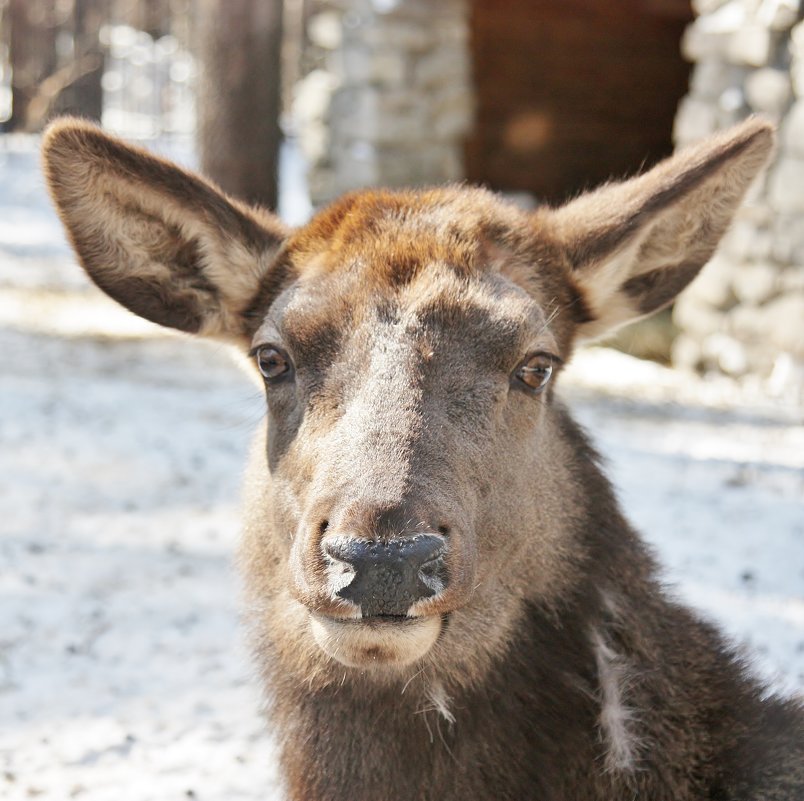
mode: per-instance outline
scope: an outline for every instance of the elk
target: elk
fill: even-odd
[[[668,305],[710,258],[749,186],[770,155],[774,134],[770,124],[753,119],[666,159],[642,176],[604,186],[558,207],[524,212],[481,188],[451,187],[399,192],[367,190],[346,195],[297,230],[288,230],[272,214],[228,198],[208,181],[76,120],[56,121],[45,134],[43,152],[48,185],[75,250],[92,281],[124,307],[164,327],[229,341],[248,352],[267,395],[267,415],[249,461],[242,559],[252,639],[278,737],[287,796],[295,801],[446,801],[783,800],[804,799],[804,713],[798,701],[769,694],[715,629],[671,598],[660,584],[652,555],[625,519],[592,447],[555,393],[555,384],[575,345]]]

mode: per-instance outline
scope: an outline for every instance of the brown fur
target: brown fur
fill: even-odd
[[[346,196],[292,234],[267,215],[235,204],[207,183],[77,121],[51,127],[43,150],[51,191],[80,258],[98,285],[136,313],[183,330],[236,339],[244,348],[280,347],[293,369],[266,384],[269,419],[253,450],[242,557],[255,650],[266,684],[289,796],[298,801],[457,799],[601,801],[642,798],[658,801],[791,801],[804,795],[804,716],[798,704],[767,695],[715,631],[663,593],[651,557],[621,514],[592,449],[549,386],[537,395],[516,378],[523,363],[552,363],[554,379],[578,342],[669,304],[707,261],[772,145],[772,130],[755,120],[680,154],[639,178],[602,188],[559,209],[525,214],[482,190],[450,187],[420,192],[367,191]],[[445,586],[413,602],[404,618],[363,617],[360,605],[341,594],[343,563],[326,559],[327,542],[392,542],[424,532],[445,542]]]

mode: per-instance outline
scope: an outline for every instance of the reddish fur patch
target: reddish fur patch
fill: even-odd
[[[421,191],[364,191],[347,195],[317,215],[308,225],[294,233],[286,243],[284,255],[289,271],[303,282],[324,277],[354,276],[355,280],[349,287],[350,315],[359,315],[362,301],[375,293],[391,294],[416,282],[418,291],[425,292],[445,269],[460,281],[478,277],[485,273],[501,273],[528,292],[553,320],[553,329],[565,355],[577,317],[578,294],[573,292],[568,268],[550,234],[549,225],[482,189],[462,187],[444,187]]]
[[[287,246],[288,254],[302,277],[311,273],[332,272],[358,265],[366,269],[366,279],[393,286],[408,283],[426,266],[437,263],[451,267],[460,274],[471,275],[489,266],[482,245],[492,231],[504,227],[527,226],[524,215],[483,190],[454,187],[417,192],[370,191],[347,195],[322,212],[307,226],[291,237]]]

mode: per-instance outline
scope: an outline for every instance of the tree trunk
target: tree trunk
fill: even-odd
[[[74,22],[73,31],[74,41],[73,56],[76,64],[75,77],[60,92],[57,98],[53,101],[50,113],[67,113],[97,120],[101,120],[102,110],[102,87],[101,82],[104,65],[104,58],[99,36],[104,19],[105,0],[74,0]]]
[[[201,67],[199,99],[199,142],[202,170],[227,192],[237,197],[272,208],[276,208],[278,158],[281,135],[279,125],[280,103],[280,56],[282,21],[282,0],[202,0],[200,21]]]
[[[57,62],[55,45],[54,6],[53,0],[11,0],[7,11],[10,29],[10,45],[9,58],[12,71],[11,87],[12,95],[12,114],[6,125],[9,130],[22,130],[26,127],[30,103],[36,95],[39,84],[55,71]]]

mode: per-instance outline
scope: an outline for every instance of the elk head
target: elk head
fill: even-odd
[[[83,266],[98,287],[138,315],[181,331],[233,341],[249,353],[267,396],[267,429],[252,472],[245,553],[252,597],[265,600],[266,629],[288,661],[302,654],[306,664],[376,667],[375,674],[391,675],[420,660],[476,667],[502,648],[526,600],[557,606],[583,572],[590,501],[583,463],[553,392],[556,379],[578,340],[590,338],[668,305],[705,264],[772,146],[772,128],[756,119],[679,154],[636,179],[608,185],[558,208],[525,213],[482,190],[458,187],[412,192],[365,191],[344,197],[297,231],[288,231],[271,215],[229,199],[208,182],[82,123],[56,122],[44,138],[44,159],[51,192]]]

